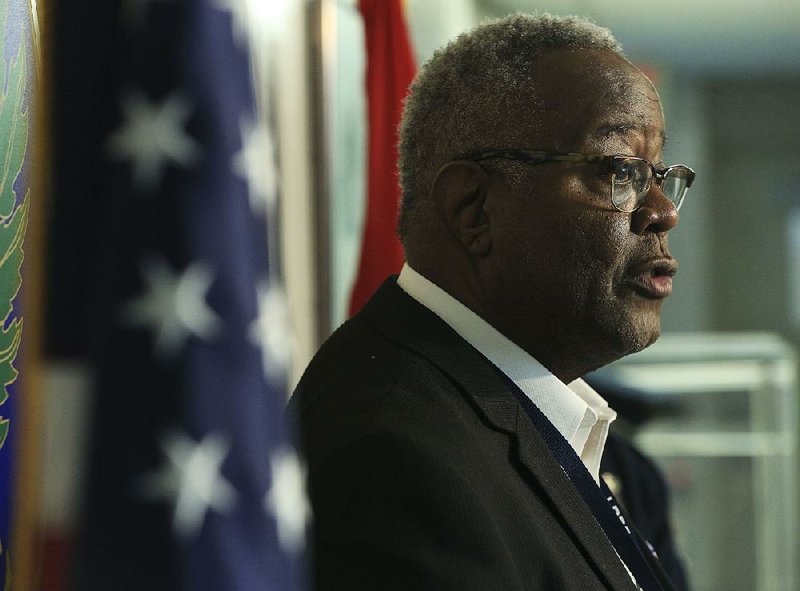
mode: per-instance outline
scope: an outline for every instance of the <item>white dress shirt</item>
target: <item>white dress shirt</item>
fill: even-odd
[[[534,358],[449,294],[405,264],[398,279],[398,285],[413,298],[436,314],[470,344],[494,364],[520,388],[542,412],[570,444],[583,461],[595,481],[599,483],[599,466],[611,422],[616,418],[616,413],[608,405],[606,401],[580,378],[566,385],[553,375]]]

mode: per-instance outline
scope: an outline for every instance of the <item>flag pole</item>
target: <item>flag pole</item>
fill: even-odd
[[[330,202],[331,124],[329,110],[332,102],[335,79],[336,37],[337,32],[336,5],[332,0],[318,0],[309,6],[309,24],[311,104],[312,117],[311,122],[312,171],[315,200],[314,206],[315,252],[317,284],[316,335],[317,346],[325,340],[332,330],[331,289],[331,267]]]

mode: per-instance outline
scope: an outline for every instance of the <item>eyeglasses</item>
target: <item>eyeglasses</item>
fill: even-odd
[[[611,201],[615,208],[623,212],[632,212],[639,208],[650,189],[654,179],[657,186],[679,210],[685,196],[695,177],[695,171],[684,165],[675,165],[665,168],[658,169],[649,161],[638,157],[617,155],[614,156],[513,149],[500,149],[484,151],[467,156],[463,159],[475,161],[498,159],[512,160],[534,165],[545,162],[558,161],[599,163],[603,168],[602,174],[611,174]]]

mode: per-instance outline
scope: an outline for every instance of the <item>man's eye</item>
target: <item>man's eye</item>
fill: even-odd
[[[614,168],[614,182],[617,184],[627,184],[633,181],[637,175],[636,167],[630,162],[624,162],[624,161],[616,164]]]

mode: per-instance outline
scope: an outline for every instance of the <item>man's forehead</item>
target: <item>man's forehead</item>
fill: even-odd
[[[574,103],[578,106],[601,99],[618,110],[633,110],[640,101],[649,101],[658,97],[652,91],[652,86],[644,74],[622,56],[608,50],[557,50],[542,55],[534,59],[531,64],[533,82],[536,88],[535,92],[542,97],[543,101],[550,107],[567,102]]]
[[[649,79],[631,65],[629,69],[619,72],[605,74],[605,92],[596,94],[598,98],[586,110],[581,126],[586,139],[599,141],[617,138],[627,138],[637,134],[651,142],[657,141],[662,148],[666,140],[662,106],[657,92]]]
[[[566,149],[577,140],[590,134],[597,139],[638,132],[649,137],[658,136],[662,141],[664,134],[660,100],[650,81],[634,66],[620,55],[608,50],[557,50],[540,56],[531,62],[537,100],[534,111],[528,111],[542,125],[538,126],[551,141],[558,139],[559,149]]]

